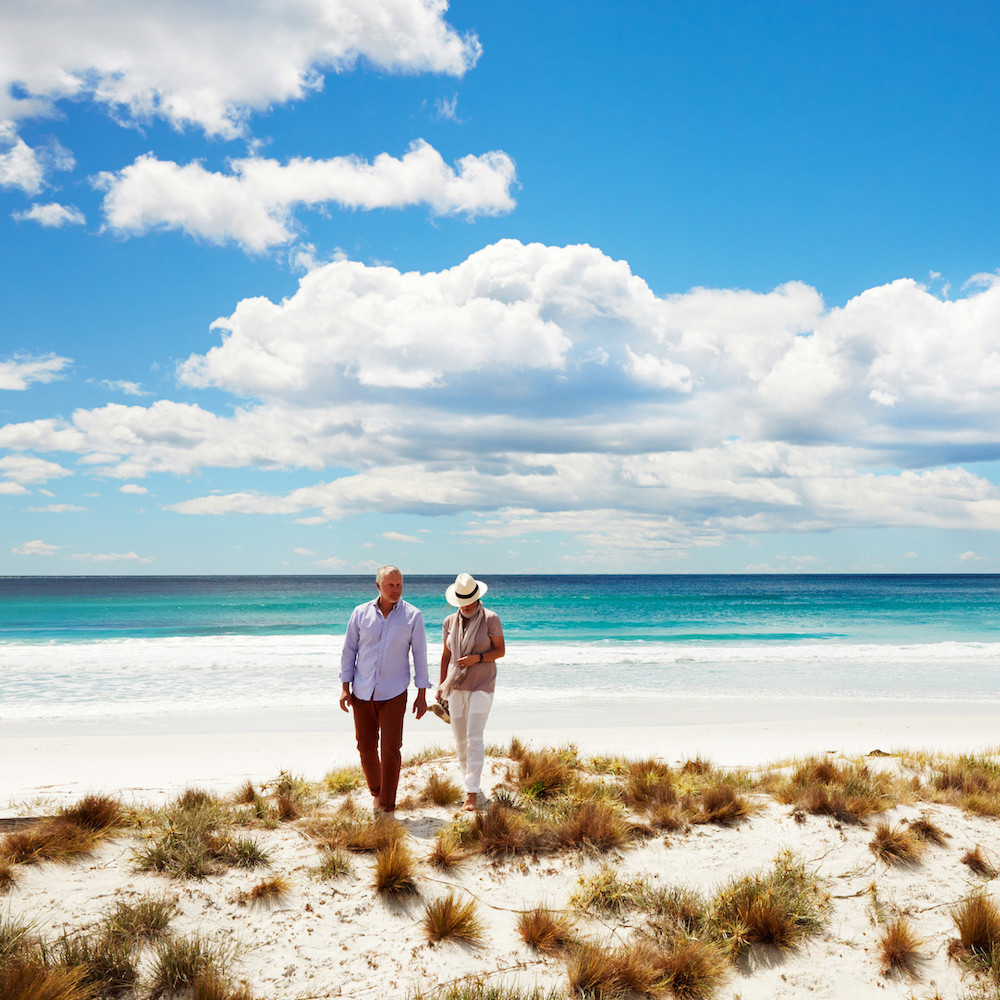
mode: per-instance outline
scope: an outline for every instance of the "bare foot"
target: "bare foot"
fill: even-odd
[[[477,807],[477,793],[467,793],[465,801],[462,807],[462,811],[475,812]]]

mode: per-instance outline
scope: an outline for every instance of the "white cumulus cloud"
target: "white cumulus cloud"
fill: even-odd
[[[212,135],[232,137],[243,132],[248,113],[299,98],[322,86],[324,72],[349,70],[360,60],[390,72],[433,72],[460,75],[474,65],[481,51],[477,38],[458,34],[444,19],[448,5],[442,0],[284,0],[279,5],[264,0],[212,3],[183,0],[149,7],[126,0],[92,0],[85,4],[43,0],[13,0],[0,6],[0,119],[18,119],[48,114],[59,99],[89,97],[129,120],[160,116],[178,127],[193,125]]]
[[[769,292],[702,288],[660,297],[626,265],[589,246],[550,247],[505,239],[440,272],[418,273],[338,259],[301,277],[297,292],[278,303],[261,297],[244,300],[215,324],[220,342],[183,362],[178,373],[188,388],[210,387],[231,394],[239,404],[224,413],[164,398],[148,405],[112,405],[0,428],[0,445],[14,454],[65,451],[93,474],[137,481],[155,472],[189,476],[211,467],[312,470],[314,483],[291,490],[263,489],[259,477],[237,492],[188,496],[170,508],[188,515],[272,514],[311,525],[373,512],[464,516],[479,537],[530,539],[534,533],[564,533],[580,542],[579,551],[675,553],[737,535],[877,526],[1000,529],[1000,491],[967,464],[1000,457],[1000,381],[994,332],[1000,327],[1000,282],[980,279],[960,298],[943,300],[908,278],[867,290],[840,308],[828,309],[814,288],[792,281]]]
[[[301,158],[284,163],[255,156],[230,162],[231,173],[210,172],[197,162],[182,165],[147,155],[117,173],[101,173],[96,183],[107,192],[102,205],[108,229],[123,234],[140,234],[157,229],[175,229],[214,243],[233,241],[254,252],[292,241],[297,232],[292,212],[299,206],[313,207],[329,204],[355,209],[398,208],[424,204],[435,214],[495,215],[511,211],[515,204],[509,191],[516,178],[512,159],[501,151],[461,158],[454,168],[445,163],[439,152],[425,142],[419,140],[399,159],[383,153],[370,162],[347,156],[324,160]]]

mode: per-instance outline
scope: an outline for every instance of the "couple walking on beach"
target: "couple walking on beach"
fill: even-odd
[[[402,736],[411,671],[417,692],[412,709],[418,720],[428,711],[426,691],[430,686],[427,662],[427,646],[422,612],[402,599],[403,577],[397,566],[380,566],[375,579],[379,597],[355,607],[348,623],[341,659],[342,691],[339,702],[344,712],[352,711],[361,763],[376,811],[393,813],[401,763]],[[458,610],[444,620],[439,685],[432,711],[452,726],[466,794],[463,810],[476,810],[484,761],[484,729],[492,703],[496,674],[496,661],[506,653],[499,616],[481,605],[488,585],[462,572],[445,592],[446,601]]]

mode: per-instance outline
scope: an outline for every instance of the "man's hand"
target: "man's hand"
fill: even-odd
[[[426,699],[426,692],[423,688],[419,689],[413,705],[413,711],[418,720],[424,716],[427,710]]]
[[[342,693],[339,699],[339,705],[344,712],[348,712],[350,704],[351,698],[350,688],[348,684],[344,684]]]

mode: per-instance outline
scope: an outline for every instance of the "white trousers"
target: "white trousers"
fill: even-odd
[[[448,697],[448,707],[461,771],[463,775],[465,791],[469,793],[479,793],[484,761],[484,731],[493,700],[493,694],[481,691],[453,690]]]

